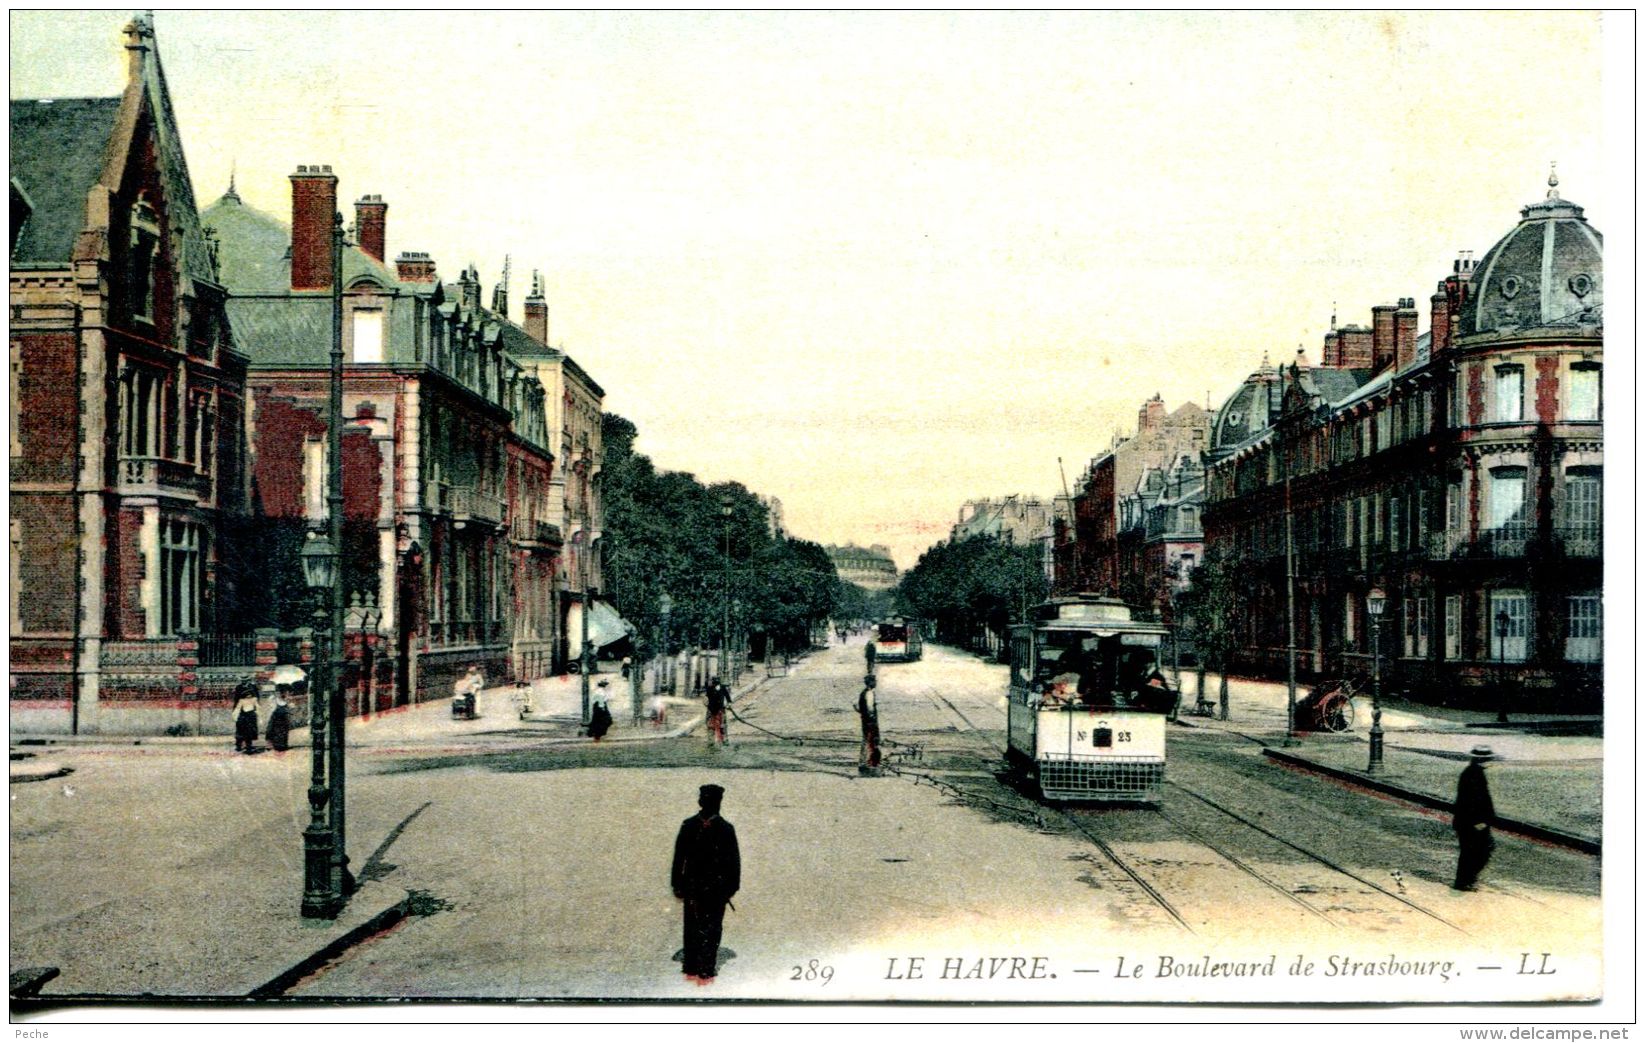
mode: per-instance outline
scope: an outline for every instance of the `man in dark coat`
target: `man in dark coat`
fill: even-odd
[[[724,745],[726,741],[725,712],[727,704],[730,700],[730,691],[721,681],[719,677],[715,676],[706,690],[707,702],[707,720],[711,745]]]
[[[864,687],[859,697],[857,708],[861,722],[862,738],[859,760],[859,772],[866,774],[877,774],[881,761],[880,736],[877,712],[877,700],[875,695],[876,681],[875,675],[869,674],[864,676]]]
[[[734,826],[719,816],[724,788],[711,784],[700,787],[699,800],[700,812],[683,822],[676,841],[671,876],[673,894],[684,902],[683,974],[703,985],[714,980],[725,906],[740,888],[740,855]]]
[[[1459,840],[1459,855],[1454,890],[1474,892],[1476,880],[1490,858],[1494,844],[1490,827],[1494,819],[1494,808],[1484,769],[1485,764],[1495,758],[1489,746],[1477,745],[1472,749],[1470,764],[1460,773],[1452,825]]]

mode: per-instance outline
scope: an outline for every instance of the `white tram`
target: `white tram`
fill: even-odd
[[[1166,723],[1175,714],[1178,697],[1160,670],[1159,653],[1168,628],[1160,624],[1133,620],[1130,608],[1117,599],[1080,595],[1050,600],[1030,610],[1029,622],[1013,627],[1008,719],[1008,755],[1015,765],[1031,774],[1044,798],[1058,800],[1156,802],[1161,798],[1166,762]]]
[[[918,625],[899,617],[878,624],[876,629],[877,661],[882,662],[911,662],[920,660],[923,652],[923,641]]]

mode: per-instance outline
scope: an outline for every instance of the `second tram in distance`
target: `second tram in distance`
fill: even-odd
[[[899,617],[878,624],[876,629],[877,661],[882,662],[912,662],[921,659],[923,651],[922,636],[917,625]]]
[[[1131,609],[1118,599],[1082,595],[1053,599],[1031,609],[1028,622],[1013,627],[1008,716],[1008,758],[1033,778],[1042,796],[1050,800],[1158,802],[1162,795],[1166,758],[1166,722],[1175,714],[1178,696],[1159,669],[1159,654],[1167,629],[1163,624],[1133,620]]]

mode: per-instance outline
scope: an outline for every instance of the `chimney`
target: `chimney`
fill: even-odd
[[[1333,328],[1325,334],[1322,355],[1322,366],[1329,368],[1338,368],[1342,366],[1342,362],[1339,345],[1339,333]]]
[[[1451,315],[1449,304],[1449,297],[1445,291],[1445,283],[1440,282],[1436,293],[1430,297],[1430,331],[1431,337],[1430,356],[1435,357],[1449,347]]]
[[[1160,426],[1165,414],[1165,408],[1160,394],[1156,393],[1153,397],[1146,401],[1139,410],[1138,429],[1139,433],[1155,430]]]
[[[293,290],[322,290],[330,288],[332,271],[331,244],[333,226],[336,219],[337,181],[329,165],[299,165],[290,178],[292,186],[291,259],[291,286]]]
[[[459,280],[459,292],[461,304],[464,311],[471,314],[480,311],[480,281],[476,267],[472,263],[464,271]]]
[[[1364,326],[1351,324],[1338,331],[1339,356],[1341,368],[1354,369],[1372,369],[1373,354],[1372,331]]]
[[[524,316],[523,327],[526,333],[539,343],[546,346],[548,342],[548,308],[543,291],[543,285],[540,273],[534,270],[532,276],[531,293],[524,301]]]
[[[388,206],[379,195],[365,195],[355,203],[357,244],[361,250],[379,262],[386,261],[386,213]]]
[[[436,264],[426,252],[403,252],[396,259],[397,276],[401,282],[423,284],[436,282]]]
[[[1401,298],[1394,316],[1395,330],[1395,368],[1401,371],[1415,362],[1418,321],[1419,318],[1414,298]]]
[[[1372,310],[1372,369],[1381,370],[1394,360],[1395,352],[1395,319],[1396,305],[1375,305]]]

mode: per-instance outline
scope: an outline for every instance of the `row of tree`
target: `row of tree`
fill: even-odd
[[[905,614],[932,622],[937,640],[969,647],[984,646],[996,651],[1010,624],[1023,620],[1027,608],[1045,599],[1049,590],[1038,546],[1018,545],[979,535],[957,542],[945,542],[928,549],[902,579],[897,589],[898,605]]]
[[[635,452],[637,426],[619,415],[607,413],[603,420],[604,575],[607,595],[625,618],[637,626],[643,653],[656,652],[663,638],[662,597],[671,599],[667,638],[671,651],[686,647],[717,647],[725,630],[733,631],[733,648],[745,638],[757,654],[769,650],[784,652],[806,648],[813,632],[838,612],[843,588],[831,560],[821,545],[773,533],[767,508],[740,483],[703,484],[689,473],[658,470],[648,456]]]

